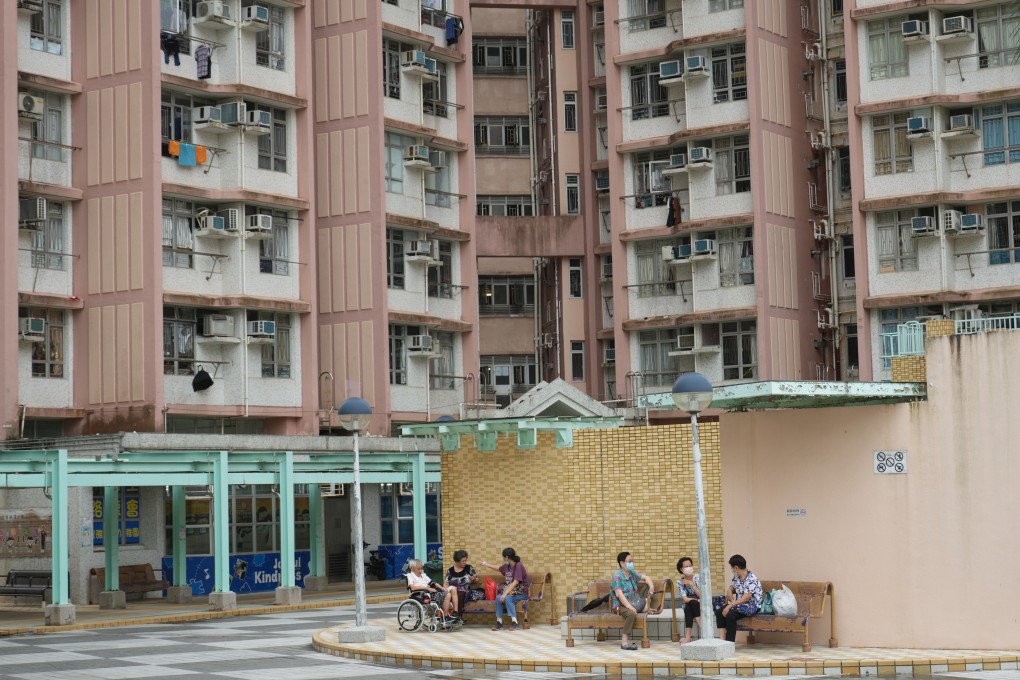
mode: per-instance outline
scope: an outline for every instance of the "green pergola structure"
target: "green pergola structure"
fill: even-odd
[[[556,448],[568,448],[573,446],[573,432],[579,429],[607,429],[619,427],[623,423],[624,417],[527,417],[437,422],[401,426],[401,434],[407,436],[440,436],[441,451],[455,451],[461,447],[460,435],[472,435],[478,451],[495,451],[498,434],[515,434],[517,449],[535,449],[538,432],[554,432],[556,440]]]
[[[47,614],[48,623],[73,623],[73,609],[69,597],[69,489],[75,487],[103,487],[105,508],[117,507],[120,487],[172,487],[173,587],[186,587],[185,487],[209,486],[213,501],[214,593],[230,593],[228,501],[230,485],[272,485],[279,490],[280,508],[281,564],[294,565],[295,485],[308,484],[311,543],[310,576],[325,576],[325,560],[317,549],[322,543],[322,500],[318,484],[353,484],[353,453],[327,453],[200,451],[143,451],[84,457],[70,457],[67,450],[43,450],[35,451],[4,451],[0,458],[0,488],[39,488],[48,490],[52,506],[52,607],[65,607],[65,614],[52,618]],[[363,453],[360,460],[361,484],[410,483],[413,490],[415,554],[426,554],[425,483],[440,481],[439,463],[427,461],[424,451]],[[119,591],[119,541],[105,541],[105,591]],[[295,588],[294,568],[281,569],[281,588]]]

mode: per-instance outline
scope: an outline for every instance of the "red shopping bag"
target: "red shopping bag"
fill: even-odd
[[[484,584],[485,600],[495,600],[497,592],[497,582],[491,577],[485,576],[483,582]]]

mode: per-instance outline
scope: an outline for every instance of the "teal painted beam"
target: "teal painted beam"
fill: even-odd
[[[53,604],[69,604],[69,551],[65,543],[69,538],[68,454],[67,450],[60,450],[56,454],[52,467],[50,484],[52,508],[52,535],[55,544],[52,553],[52,576],[53,580],[52,597]]]
[[[94,474],[90,473],[75,475],[68,480],[72,486],[81,487],[103,486],[112,485],[149,487],[180,486],[205,486],[212,483],[212,475],[208,474],[181,473],[175,474],[166,473],[157,475],[119,474]]]
[[[172,490],[172,520],[173,524],[172,535],[173,563],[173,577],[175,586],[182,587],[187,585],[186,564],[187,545],[186,534],[186,504],[185,487],[176,485]]]
[[[516,443],[517,449],[527,450],[536,448],[537,438],[536,430],[528,430],[522,429],[517,432],[516,436],[517,440]]]
[[[293,452],[287,452],[280,462],[279,481],[280,510],[281,562],[281,587],[295,587],[295,517],[293,475],[294,456]]]
[[[319,551],[325,549],[325,544],[323,540],[323,505],[321,489],[318,483],[312,483],[309,489],[310,540],[310,551],[309,574],[313,576],[325,576],[324,563]]]
[[[103,544],[104,552],[105,582],[104,587],[106,591],[119,591],[119,531],[120,527],[119,498],[119,487],[107,485],[104,489],[103,525],[104,536]]]
[[[475,436],[476,450],[483,452],[489,452],[494,451],[496,447],[497,435],[497,431],[478,431]]]
[[[460,449],[460,434],[448,433],[440,434],[441,442],[441,447],[443,451],[455,451]]]
[[[413,523],[414,545],[414,556],[424,562],[428,560],[427,553],[426,511],[425,502],[425,476],[424,472],[425,462],[425,454],[419,454],[414,467],[412,485],[413,483]]]
[[[228,451],[221,451],[216,463],[213,479],[213,511],[214,533],[213,537],[214,553],[214,591],[219,592],[228,592],[230,588],[229,559],[230,551],[228,516],[229,487],[227,483]]]

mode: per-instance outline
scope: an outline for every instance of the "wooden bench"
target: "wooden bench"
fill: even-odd
[[[531,606],[542,601],[548,588],[550,599],[554,601],[554,588],[552,584],[552,578],[549,572],[537,571],[533,573],[529,572],[531,583],[529,590],[529,598],[517,604],[518,610],[522,617],[521,624],[524,629],[531,628],[528,613]],[[461,613],[465,615],[472,615],[485,614],[494,615],[496,600],[478,600],[465,603],[461,605]],[[555,616],[551,614],[550,625],[557,625],[558,621]],[[484,576],[480,574],[479,579]]]
[[[119,590],[128,593],[141,593],[166,590],[170,585],[168,581],[156,578],[151,563],[132,565],[122,565],[118,567],[119,579]],[[89,576],[95,576],[100,591],[104,591],[106,586],[105,573],[105,568],[92,568]]]
[[[747,644],[756,643],[755,632],[766,632],[803,633],[802,651],[807,652],[811,651],[809,636],[809,619],[824,617],[826,596],[830,599],[829,615],[831,628],[830,632],[829,647],[838,647],[836,635],[834,612],[834,586],[829,582],[769,581],[761,581],[764,594],[781,588],[784,584],[794,593],[798,606],[797,614],[792,617],[760,614],[739,620],[736,629],[748,632]]]
[[[33,570],[10,570],[5,577],[5,583],[0,586],[0,595],[13,596],[24,596],[41,597],[44,601],[49,602],[51,598],[52,584],[52,575],[51,571]]]
[[[568,611],[566,647],[574,647],[573,629],[595,629],[597,641],[605,641],[608,629],[623,629],[624,619],[610,610],[610,600],[597,608],[586,612]],[[641,647],[648,648],[650,644],[647,634],[647,616],[661,614],[666,604],[666,596],[668,592],[672,612],[671,637],[674,642],[680,640],[677,625],[675,593],[671,579],[665,579],[661,581],[655,581],[655,592],[643,612],[638,614],[634,626],[634,631],[640,630],[642,635]],[[586,602],[591,602],[610,594],[610,580],[594,580],[589,583]],[[569,606],[572,611],[574,598],[570,597]],[[573,595],[584,595],[583,591]]]

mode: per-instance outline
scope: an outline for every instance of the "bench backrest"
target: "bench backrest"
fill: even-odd
[[[145,563],[146,564],[128,565],[120,565],[118,569],[119,580],[122,584],[145,583],[149,583],[157,581],[151,564]],[[105,568],[100,567],[90,569],[90,575],[95,576],[100,584],[105,584]]]
[[[48,571],[34,570],[9,570],[7,577],[6,585],[11,586],[26,586],[30,587],[44,585],[48,587],[52,587],[52,573]]]
[[[776,589],[781,589],[784,584],[794,593],[798,604],[798,616],[809,616],[813,618],[821,617],[824,613],[826,595],[831,597],[833,593],[833,585],[829,582],[776,581],[767,580],[761,580],[763,592],[767,593]]]
[[[529,600],[537,602],[542,600],[544,593],[546,584],[551,582],[552,577],[550,572],[539,570],[529,571],[528,575],[531,580],[529,592]]]
[[[665,605],[667,590],[672,598],[673,592],[673,582],[669,579],[664,579],[660,581],[653,579],[655,586],[655,592],[644,613],[655,614],[661,613]],[[589,582],[587,602],[610,595],[610,580],[598,579]],[[604,607],[604,609],[608,610],[611,599]],[[602,611],[603,607],[599,607],[594,611]]]

